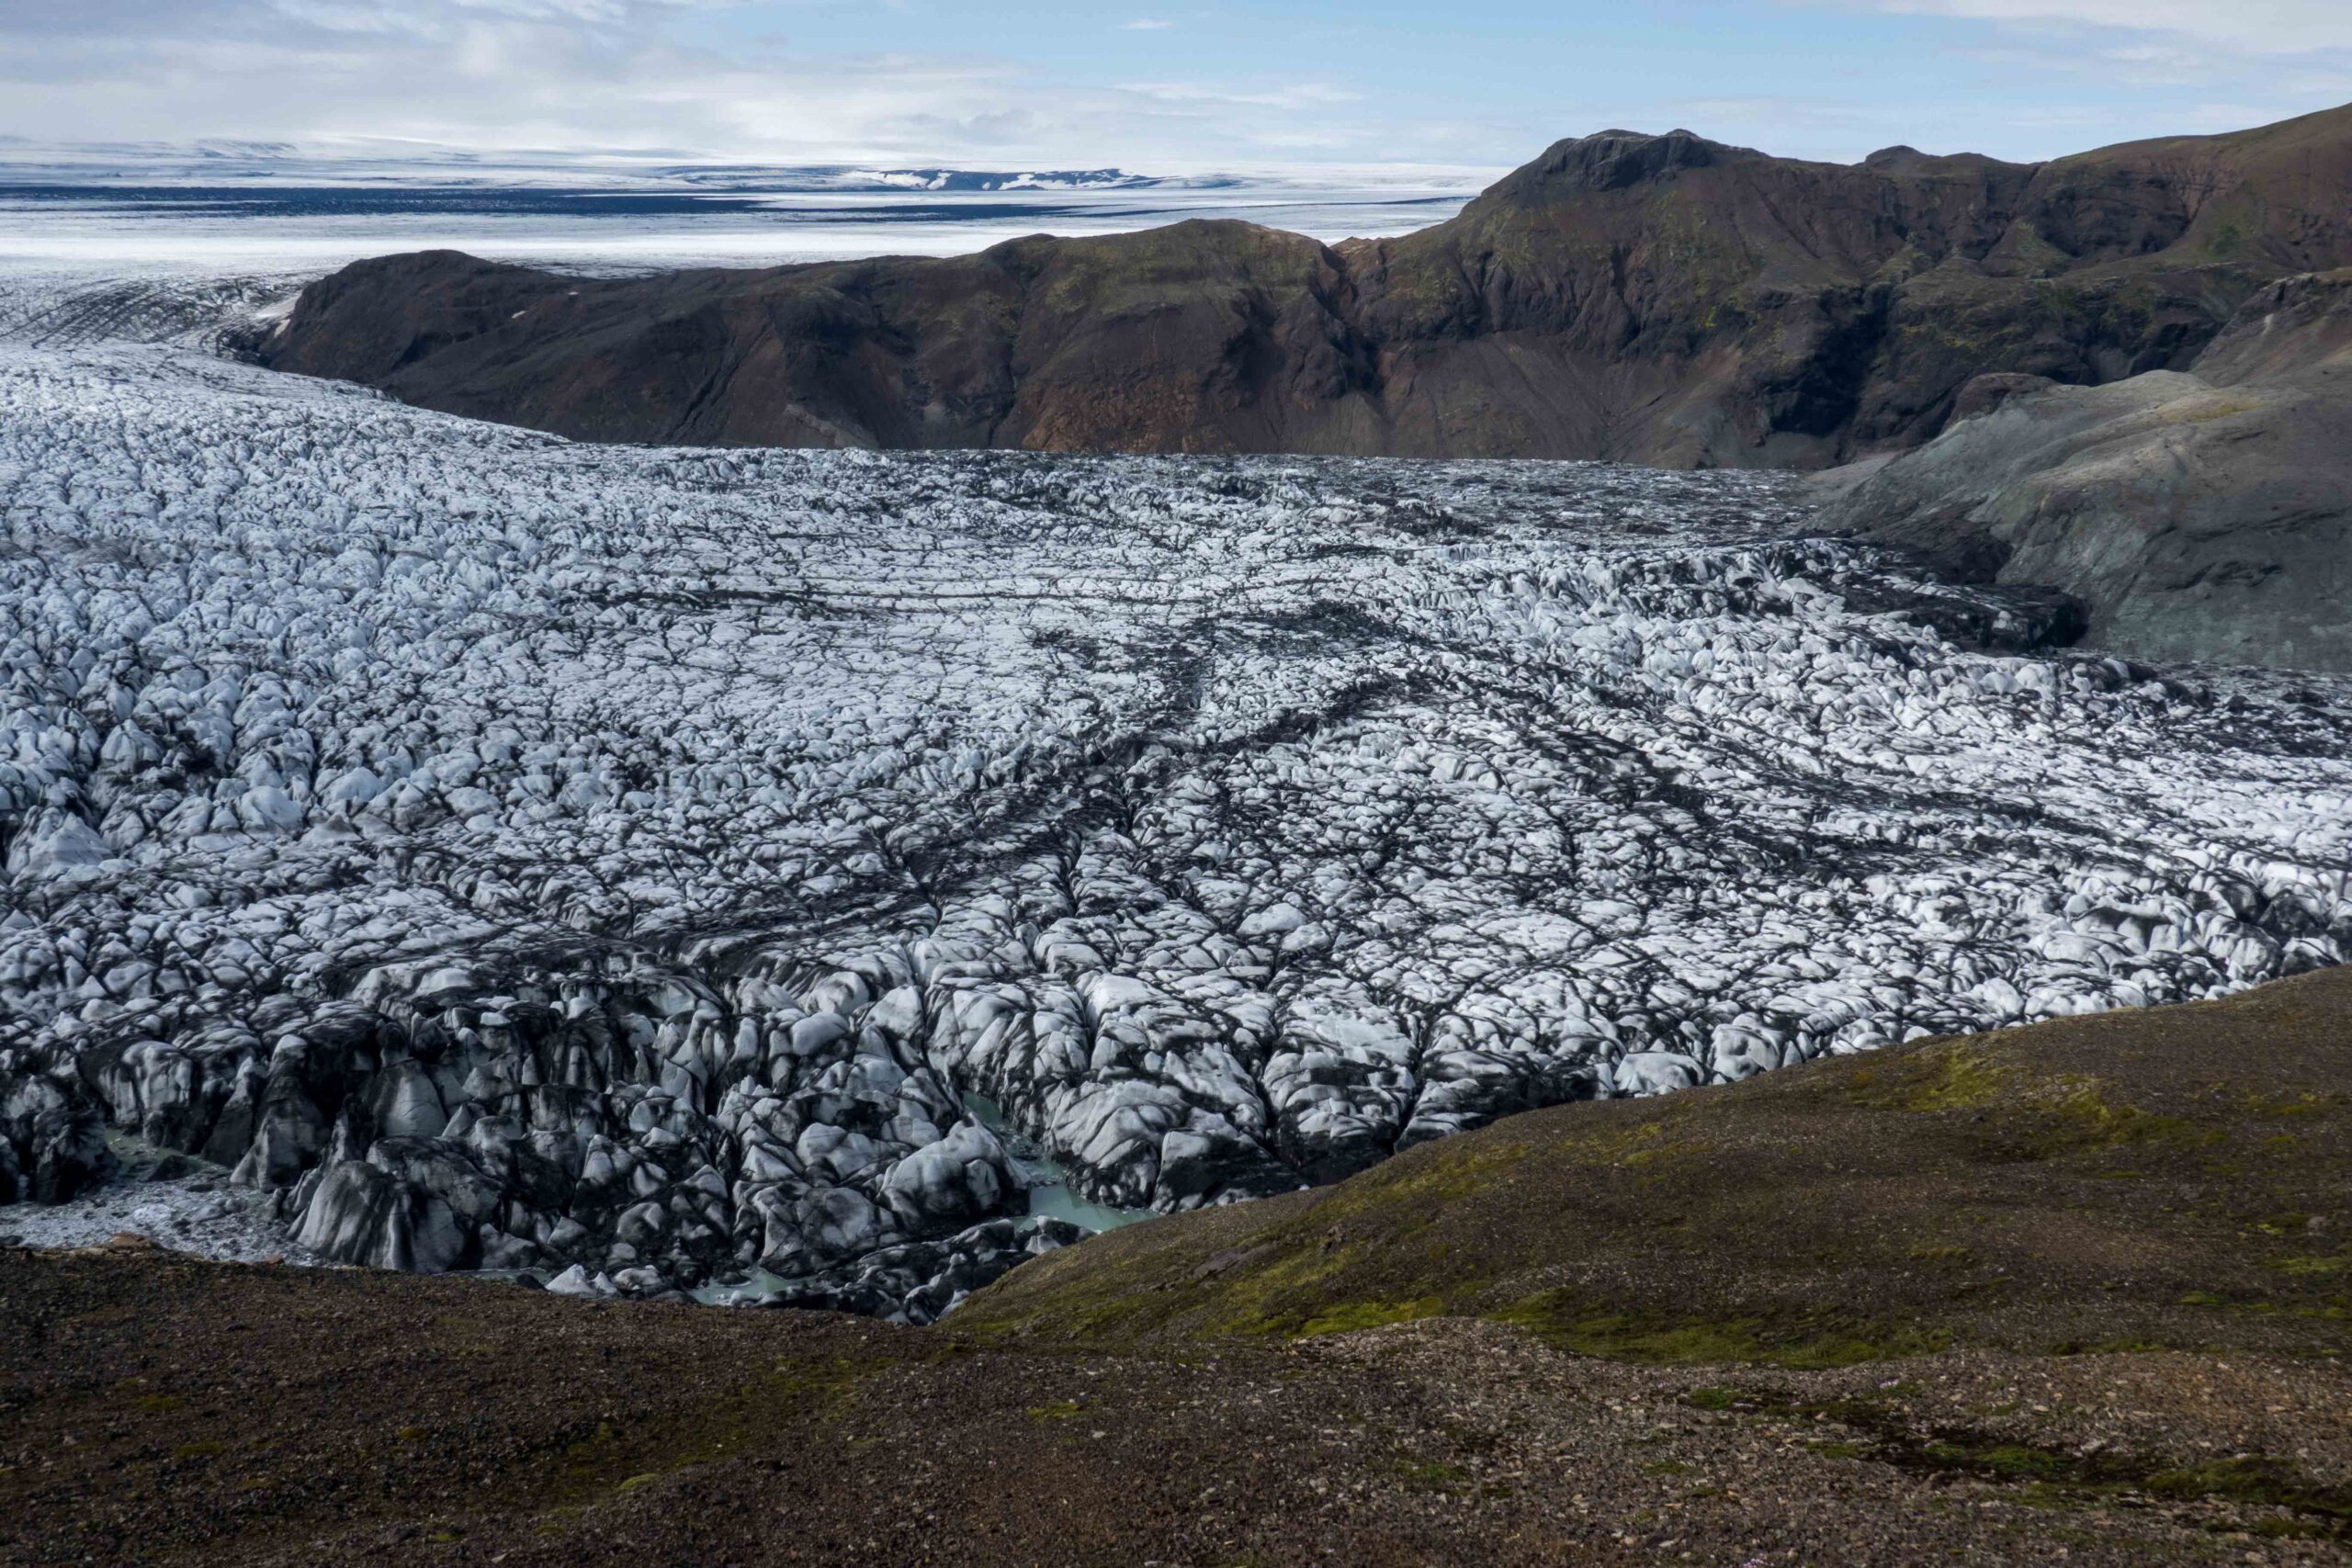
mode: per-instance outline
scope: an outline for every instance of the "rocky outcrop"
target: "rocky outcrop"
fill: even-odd
[[[605,280],[560,276],[442,252],[365,261],[315,285],[255,353],[276,368],[367,382],[419,405],[591,439],[710,445],[1619,458],[1679,467],[1829,464],[1933,437],[1973,376],[2006,371],[2087,385],[2188,365],[2249,293],[2279,276],[2352,264],[2352,108],[2237,134],[2132,143],[2037,166],[1891,149],[1851,167],[1795,162],[1696,138],[1611,131],[1559,143],[1441,225],[1400,239],[1329,245],[1239,222],[1198,222],[1110,238],[1022,240],[953,260],[905,258]]]
[[[1953,426],[1933,442],[1865,477],[1829,510],[1832,525],[1924,551],[1951,571],[2005,584],[2053,584],[2088,603],[2093,643],[2139,656],[2352,671],[2352,270],[2280,280],[2252,296],[2187,373],[2158,371],[2096,388],[1990,376],[1970,384]]]

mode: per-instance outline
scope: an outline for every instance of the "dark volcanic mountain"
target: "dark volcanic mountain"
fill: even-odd
[[[424,406],[595,439],[697,444],[1611,457],[1669,465],[1822,465],[1918,445],[1942,429],[1964,384],[1989,370],[2090,385],[2190,364],[2249,294],[2278,277],[2352,264],[2352,107],[2238,134],[2134,142],[2035,166],[1891,148],[1853,167],[1794,162],[1696,138],[1611,131],[1559,143],[1443,224],[1400,239],[1330,245],[1238,222],[1198,222],[1106,238],[1021,240],[965,258],[878,260],[602,281],[563,277],[444,252],[365,261],[313,286],[260,354],[277,368],[364,381]]]

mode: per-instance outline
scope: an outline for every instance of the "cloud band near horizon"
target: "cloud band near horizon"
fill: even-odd
[[[1129,15],[1064,4],[954,6],[944,0],[83,0],[0,10],[0,134],[64,143],[227,137],[311,141],[366,136],[475,147],[646,150],[718,159],[1193,168],[1335,162],[1508,165],[1561,137],[1611,125],[1692,130],[1792,155],[1849,159],[1890,142],[2037,158],[2136,135],[2226,130],[2352,100],[2352,7],[2329,0],[1799,0],[1766,6],[1677,0],[1642,9],[1504,1],[1431,16],[1425,6],[1371,0],[1333,22],[1275,0]]]

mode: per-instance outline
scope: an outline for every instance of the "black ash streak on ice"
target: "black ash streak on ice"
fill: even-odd
[[[1813,1055],[2092,1009],[2198,998],[2342,958],[2352,941],[2352,714],[2346,683],[1961,651],[1913,619],[1849,606],[1917,601],[1950,622],[2002,608],[1917,581],[1887,557],[1807,537],[1795,480],[1571,466],[605,450],[455,420],[96,330],[40,345],[60,306],[17,301],[0,356],[0,1197],[71,1198],[115,1168],[106,1136],[193,1156],[322,1258],[416,1269],[530,1269],[580,1289],[707,1288],[762,1269],[794,1299],[922,1321],[1071,1228],[1020,1223],[1022,1170],[962,1100],[983,1095],[1104,1203],[1175,1210],[1336,1179],[1404,1147],[1532,1105],[1733,1079]]]

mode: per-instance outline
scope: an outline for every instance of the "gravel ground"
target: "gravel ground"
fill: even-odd
[[[1820,1372],[1644,1368],[1565,1355],[1509,1326],[1447,1319],[1295,1342],[1117,1353],[1016,1347],[825,1314],[575,1302],[481,1281],[208,1263],[132,1249],[0,1253],[0,1307],[18,1330],[0,1344],[0,1555],[13,1562],[2344,1562],[2350,1403],[2339,1366],[2168,1351],[2053,1359],[1963,1351]]]

